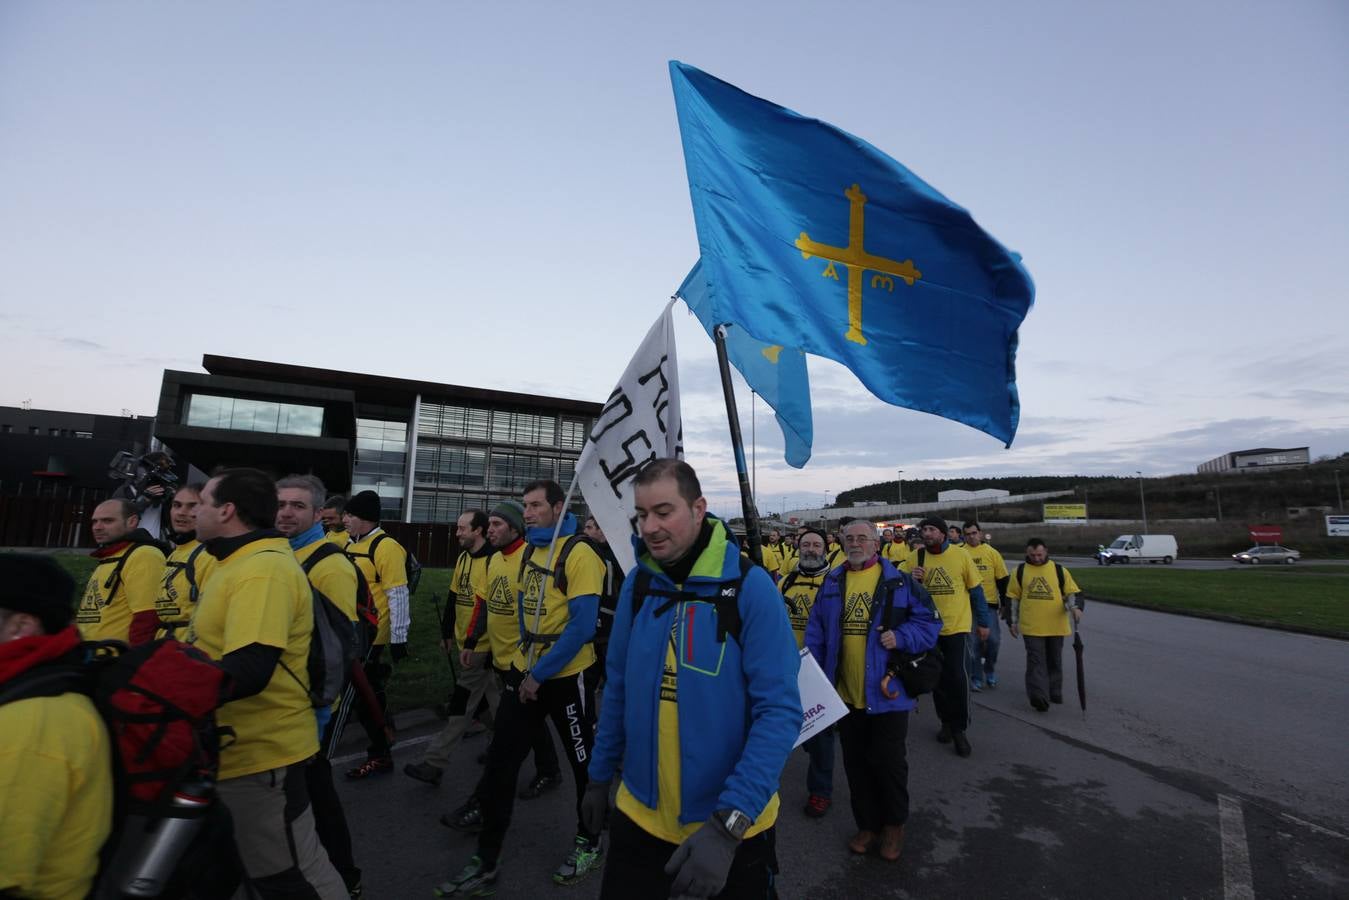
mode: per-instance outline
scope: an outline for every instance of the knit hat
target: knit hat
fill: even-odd
[[[379,496],[373,491],[367,490],[356,494],[347,501],[345,512],[351,515],[366,521],[378,523],[381,519],[381,504]]]
[[[501,519],[508,523],[514,530],[521,534],[525,532],[522,504],[513,500],[503,500],[491,509],[489,516],[493,516]]]
[[[45,632],[53,634],[69,626],[73,617],[75,582],[52,558],[32,554],[0,553],[0,609],[31,614],[39,619]]]
[[[920,533],[922,528],[930,525],[939,529],[942,533],[944,537],[949,529],[945,520],[939,517],[931,516],[921,520],[918,526]]]
[[[813,534],[819,537],[826,546],[828,545],[828,539],[826,535],[822,530],[812,527],[808,527],[799,532],[798,537],[798,544],[800,538],[808,534]]]

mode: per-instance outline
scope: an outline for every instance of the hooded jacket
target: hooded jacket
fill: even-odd
[[[588,776],[594,781],[610,781],[621,764],[623,785],[642,805],[654,809],[658,806],[660,692],[666,652],[681,608],[677,705],[680,778],[679,821],[684,825],[705,821],[714,810],[735,809],[756,820],[777,792],[781,771],[799,735],[803,715],[797,682],[799,659],[785,607],[770,575],[759,567],[750,568],[737,595],[740,634],[717,641],[717,614],[713,600],[725,586],[741,580],[739,547],[721,522],[710,516],[712,535],[681,588],[690,602],[667,604],[669,598],[651,593],[634,616],[634,593],[638,570],[649,572],[651,590],[679,591],[639,539],[633,538],[637,564],[623,582],[607,657],[607,683]]]
[[[896,636],[898,650],[909,653],[921,653],[935,646],[941,627],[941,622],[931,598],[925,589],[908,575],[895,568],[887,559],[877,559],[881,574],[867,635],[864,689],[868,714],[913,710],[916,704],[899,683],[899,695],[893,699],[887,698],[880,690],[881,681],[888,667],[890,651],[881,646],[879,626],[885,609],[883,588],[888,585],[894,589],[892,616],[908,620],[891,627]],[[843,627],[843,583],[847,569],[846,564],[830,570],[818,594],[806,627],[806,646],[832,682],[837,685]]]

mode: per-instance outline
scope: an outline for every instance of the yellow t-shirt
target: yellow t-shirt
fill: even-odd
[[[534,622],[543,570],[549,559],[549,548],[525,545],[524,552],[528,554],[525,572],[519,588],[525,629],[543,635],[560,635],[570,620],[569,600],[581,596],[601,594],[606,571],[604,564],[589,545],[578,539],[566,559],[566,594],[558,589],[555,579],[549,577],[538,623]],[[595,662],[593,642],[587,642],[553,678],[567,677],[587,668]],[[514,654],[513,665],[522,672],[531,668],[523,645]],[[535,662],[551,652],[552,643],[538,647]],[[564,543],[568,538],[561,536],[555,544],[554,565]]]
[[[905,568],[905,563],[909,562],[914,553],[903,540],[893,541],[885,545],[881,552],[882,556],[898,568]]]
[[[678,693],[679,654],[675,650],[681,640],[681,628],[687,620],[684,609],[687,601],[681,601],[674,617],[662,674],[658,720],[657,807],[653,809],[644,805],[621,783],[615,799],[615,806],[647,833],[667,842],[680,844],[701,827],[703,822],[680,824],[679,817],[682,806],[681,793],[681,765],[679,748]],[[745,837],[750,837],[764,831],[775,823],[780,803],[779,795],[775,792],[760,815],[746,831]]]
[[[777,573],[781,568],[783,561],[783,552],[784,546],[780,543],[776,545],[769,543],[765,543],[762,548],[763,567],[771,573]]]
[[[59,696],[32,698],[0,705],[0,819],[0,891],[18,896],[56,900],[81,900],[89,894],[99,862],[99,851],[112,829],[113,785],[107,732],[90,699],[79,693],[67,693]]]
[[[1064,606],[1064,594],[1079,593],[1080,589],[1069,570],[1064,568],[1064,591],[1060,591],[1054,562],[1052,560],[1042,565],[1025,564],[1020,581],[1013,575],[1009,581],[1008,594],[1009,598],[1020,601],[1019,629],[1023,635],[1033,637],[1066,636],[1071,634],[1070,614]]]
[[[318,748],[315,714],[308,695],[307,666],[310,636],[313,628],[312,593],[286,538],[264,537],[249,541],[219,561],[209,583],[203,590],[188,632],[188,640],[217,661],[232,651],[257,643],[282,649],[280,660],[267,686],[259,694],[223,704],[216,715],[220,725],[234,728],[236,740],[220,752],[220,778],[234,778],[291,765],[313,756]]]
[[[502,550],[492,553],[485,571],[485,587],[478,595],[484,597],[487,615],[486,628],[494,667],[503,671],[509,669],[520,642],[520,633],[517,607],[519,592],[519,569],[520,555],[527,545],[522,541],[508,554]]]
[[[840,697],[851,709],[866,709],[865,682],[866,647],[872,616],[873,598],[880,581],[881,566],[877,564],[860,571],[847,570],[843,586],[843,629],[840,648],[837,689]]]
[[[454,595],[455,622],[454,637],[457,646],[463,647],[475,605],[475,596],[480,596],[479,587],[484,582],[488,559],[487,555],[475,557],[466,550],[459,554],[450,578],[450,590]]]
[[[799,650],[804,647],[805,632],[810,613],[828,569],[815,576],[807,576],[796,570],[785,575],[779,586],[785,598],[789,618]]]
[[[407,584],[406,569],[406,551],[391,535],[379,541],[374,560],[370,559],[370,547],[378,536],[386,533],[380,528],[376,528],[359,541],[353,541],[346,546],[346,552],[362,571],[378,614],[378,626],[374,645],[387,645],[390,641],[390,617],[387,590]]]
[[[143,544],[134,544],[125,549],[100,559],[87,584],[76,615],[76,621],[83,640],[104,640],[128,641],[132,615],[154,610],[164,574],[165,556],[156,546]],[[115,582],[110,584],[117,562],[124,556],[128,556]]]
[[[185,627],[190,620],[194,604],[191,586],[195,583],[198,596],[207,579],[214,569],[216,558],[204,550],[196,552],[201,546],[200,541],[194,539],[173,549],[166,561],[162,583],[154,606],[161,622],[161,634],[167,634],[171,630]]]
[[[336,531],[325,532],[324,539],[335,544],[345,550],[350,540],[350,534],[344,529]]]
[[[335,605],[353,622],[357,621],[357,597],[358,583],[355,565],[342,554],[332,554],[318,561],[307,574],[309,582]],[[319,539],[293,552],[301,568],[315,552],[326,543],[326,539]]]
[[[963,546],[948,544],[945,550],[937,555],[925,549],[922,563],[916,551],[912,561],[915,567],[921,565],[926,573],[922,583],[932,597],[942,621],[941,635],[968,633],[973,630],[973,617],[970,603],[969,590],[982,584],[979,572]]]
[[[996,583],[997,579],[1006,578],[1008,573],[1004,560],[1000,553],[988,543],[981,543],[977,548],[964,545],[964,549],[974,563],[980,574],[985,597],[989,606],[994,607],[999,606],[999,596]]]

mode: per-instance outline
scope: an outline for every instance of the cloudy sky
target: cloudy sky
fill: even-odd
[[[0,5],[0,322],[0,404],[105,412],[154,410],[163,368],[197,370],[204,352],[601,400],[698,252],[665,62],[677,57],[758,94],[866,137],[961,205],[1022,258],[1038,284],[1036,304],[1022,329],[1018,365],[1023,424],[1012,448],[963,426],[871,401],[846,369],[813,358],[816,454],[804,472],[785,467],[773,418],[760,405],[757,479],[763,509],[806,504],[881,478],[1029,473],[1178,473],[1228,449],[1309,444],[1315,456],[1349,451],[1349,295],[1343,268],[1349,237],[1349,6],[1335,0],[1298,2],[970,3],[342,3],[53,3],[13,0]],[[733,509],[734,481],[711,346],[695,321],[678,314],[687,447],[721,510]]]

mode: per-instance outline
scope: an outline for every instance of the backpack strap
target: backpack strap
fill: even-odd
[[[154,546],[146,543],[135,543],[127,551],[117,558],[112,572],[104,583],[104,587],[108,590],[107,596],[110,600],[115,593],[121,582],[121,572],[132,554],[142,546]]]
[[[376,551],[381,541],[389,536],[385,532],[381,531],[381,533],[375,536],[372,540],[369,549],[368,557],[371,561],[375,574],[375,582],[377,583],[381,581],[380,573],[375,558]],[[360,556],[366,554],[356,554]]]
[[[566,537],[554,560],[554,568],[550,574],[546,567],[533,561],[535,547],[531,544],[528,552],[522,553],[518,578],[519,582],[523,584],[525,571],[531,568],[544,573],[546,577],[550,577],[557,589],[565,595],[567,588],[567,581],[565,571],[565,564],[574,546],[579,542],[589,543],[588,539],[574,533]]]
[[[302,568],[307,577],[315,566],[323,560],[337,554],[347,555],[333,543],[325,540],[321,544],[302,564]]]
[[[1023,576],[1025,565],[1025,563],[1019,563],[1015,571],[1015,576],[1016,582],[1019,588],[1023,586]]]
[[[710,602],[714,605],[717,615],[717,641],[723,644],[728,635],[739,643],[742,621],[739,613],[738,598],[744,579],[756,564],[744,557],[737,554],[739,565],[739,575],[733,582],[720,584],[717,595],[709,598],[687,591],[674,591],[651,587],[651,573],[640,565],[634,580],[633,601],[633,618],[639,613],[648,595],[668,599],[655,610],[653,615],[660,616],[681,600]]]
[[[200,590],[195,577],[195,562],[199,554],[206,549],[204,544],[199,544],[189,555],[182,568],[189,587],[189,600],[195,606],[198,601]]]
[[[1066,600],[1065,587],[1065,575],[1063,567],[1055,561],[1054,564],[1056,571],[1060,594],[1061,599]]]

